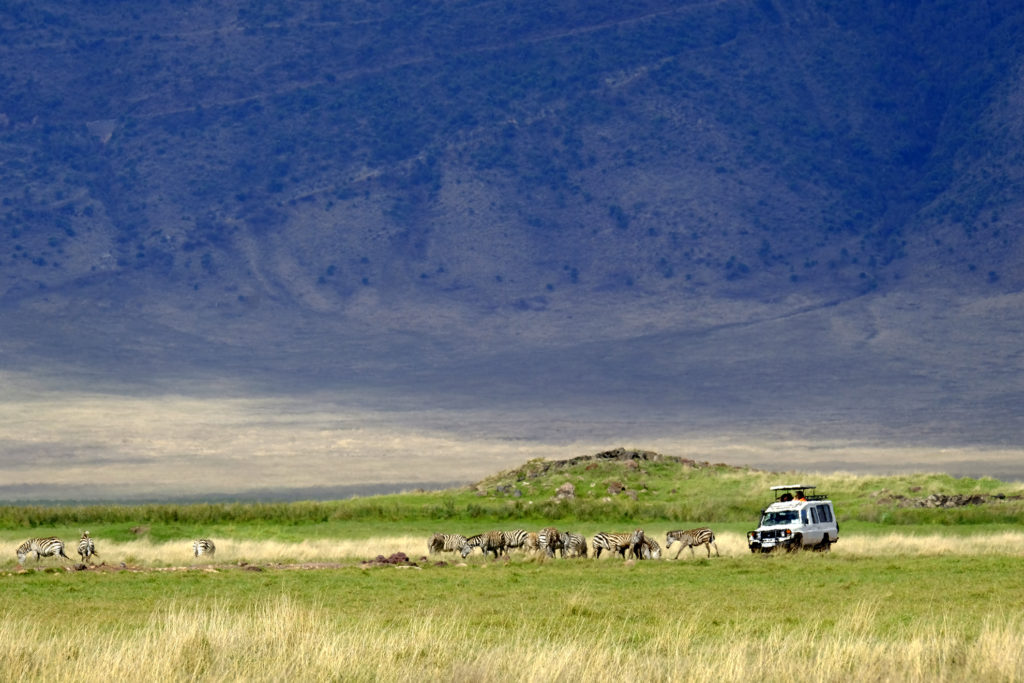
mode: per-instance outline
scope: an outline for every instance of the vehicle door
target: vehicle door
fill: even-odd
[[[819,506],[818,517],[820,521],[822,535],[822,539],[825,533],[829,534],[830,540],[834,541],[838,539],[838,529],[831,503],[825,503]]]
[[[811,505],[804,509],[807,511],[807,525],[804,531],[804,545],[817,545],[822,541],[826,528],[825,523],[826,515],[821,509],[821,505]]]

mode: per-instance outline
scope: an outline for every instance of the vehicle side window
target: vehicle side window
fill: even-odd
[[[832,522],[833,520],[831,510],[828,505],[821,506],[820,512],[823,518],[823,521],[828,522]]]
[[[818,507],[812,507],[811,510],[811,517],[814,524],[820,523],[818,511]]]
[[[807,510],[806,508],[802,510],[801,511],[801,519],[803,524],[807,524],[808,522]]]

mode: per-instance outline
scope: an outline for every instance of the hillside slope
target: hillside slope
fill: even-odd
[[[963,289],[1020,288],[1021,245],[1013,225],[1021,210],[1019,86],[1022,11],[1009,1],[983,7],[870,3],[860,10],[809,2],[671,3],[648,1],[558,10],[538,1],[498,7],[492,3],[348,3],[335,9],[318,3],[156,4],[130,10],[114,4],[74,10],[49,2],[16,5],[3,16],[4,52],[2,291],[7,304],[55,293],[98,303],[193,307],[249,318],[276,304],[338,314],[365,298],[445,300],[449,305],[529,309],[606,291],[685,299],[697,296],[850,297],[913,275]]]
[[[517,438],[591,443],[704,433],[1017,449],[1023,429],[1024,369],[1019,349],[1024,285],[1021,82],[1024,9],[1007,0],[978,4],[743,0],[559,5],[543,2],[166,2],[74,5],[43,0],[5,5],[0,23],[0,368],[44,378],[52,389],[139,393],[219,392],[268,395],[341,391],[387,411],[400,404],[459,412],[485,405],[521,426]],[[436,418],[461,436],[466,419]],[[566,437],[558,414],[576,425]]]

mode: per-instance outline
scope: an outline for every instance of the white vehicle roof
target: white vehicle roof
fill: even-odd
[[[813,489],[817,487],[813,485],[781,485],[779,486],[773,486],[769,489],[773,491],[788,490],[792,490]]]

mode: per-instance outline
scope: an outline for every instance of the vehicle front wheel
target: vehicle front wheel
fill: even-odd
[[[787,552],[794,552],[802,550],[803,546],[802,539],[802,535],[798,533],[793,536],[792,540],[787,547]]]

